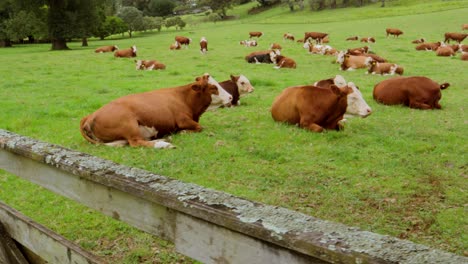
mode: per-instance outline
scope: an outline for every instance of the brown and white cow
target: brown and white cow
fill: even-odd
[[[344,116],[345,118],[356,117],[360,117],[364,118],[368,116],[372,113],[372,110],[364,99],[358,87],[354,83],[350,82],[347,83],[345,79],[340,75],[336,75],[335,77],[318,81],[314,83],[314,86],[326,88],[330,88],[331,85],[335,85],[340,88],[348,86],[348,87],[352,88],[352,93],[348,94],[347,101],[348,106],[346,112]],[[341,123],[347,120],[342,120]]]
[[[232,106],[236,106],[240,105],[240,101],[239,99],[245,95],[254,91],[254,87],[253,87],[248,79],[243,75],[236,76],[232,75],[230,75],[230,79],[219,83],[223,89],[231,95],[232,95]]]
[[[95,50],[95,53],[99,53],[112,52],[119,49],[118,48],[116,45],[111,45],[109,46],[104,46],[100,47]]]
[[[141,146],[157,148],[167,148],[174,147],[169,143],[157,139],[173,133],[182,131],[193,132],[199,132],[203,129],[198,122],[202,114],[206,111],[212,100],[212,96],[218,93],[217,87],[210,83],[210,76],[206,74],[196,78],[195,82],[177,87],[161,89],[137,94],[128,95],[112,101],[91,114],[83,118],[80,123],[80,130],[83,137],[88,141],[95,144],[104,144],[112,146],[119,146],[128,144],[132,146]]]
[[[270,49],[273,50],[281,50],[282,48],[280,44],[276,43],[272,43],[270,46]]]
[[[276,55],[276,65],[274,68],[278,69],[285,68],[291,68],[295,69],[297,66],[296,62],[291,58],[280,55]]]
[[[328,33],[314,32],[305,32],[304,37],[304,43],[308,41],[308,39],[312,39],[316,41],[317,45],[318,44],[322,43],[322,41],[327,35],[328,37]]]
[[[419,39],[417,39],[412,41],[413,44],[420,44],[425,42],[425,39],[423,38]]]
[[[208,43],[205,37],[202,37],[200,41],[200,51],[202,54],[206,54],[208,50]]]
[[[468,36],[468,34],[464,33],[460,33],[448,32],[450,33],[445,33],[444,36],[445,38],[444,43],[448,43],[451,41],[449,40],[454,40],[460,43]]]
[[[462,24],[462,28],[461,26],[462,30],[468,30],[468,24]]]
[[[359,36],[351,36],[353,37],[349,37],[345,40],[348,41],[357,41],[359,38]]]
[[[461,59],[461,60],[468,61],[468,52],[462,52]]]
[[[421,50],[426,51],[435,51],[441,46],[441,42],[437,42],[433,43],[425,42],[426,43],[422,43],[416,46],[415,49],[421,51]]]
[[[375,43],[376,41],[374,37],[364,37],[362,38],[361,38],[360,42],[371,43]]]
[[[356,56],[347,54],[342,51],[337,54],[337,58],[336,62],[340,64],[340,70],[353,70],[361,68],[368,68],[373,59],[370,57],[359,55]]]
[[[369,49],[369,47],[367,46],[363,46],[365,47],[361,47],[349,49],[347,51],[348,54],[353,55],[360,55],[364,53],[368,53]]]
[[[130,48],[126,49],[118,50],[114,52],[114,57],[127,57],[125,58],[136,57],[137,55],[137,49],[135,45],[134,45]]]
[[[403,67],[400,66],[394,63],[385,63],[387,62],[381,63],[376,61],[372,61],[370,65],[366,74],[373,74],[388,75],[392,75],[397,74],[402,75],[404,71]]]
[[[166,66],[162,63],[158,61],[154,60],[135,60],[136,66],[136,70],[162,70],[166,68]]]
[[[276,56],[281,54],[279,50],[266,50],[264,51],[256,51],[249,54],[245,57],[246,61],[249,63],[254,63],[258,64],[263,63],[276,63]]]
[[[451,46],[445,45],[437,48],[436,53],[437,56],[443,56],[450,57],[455,55],[455,52]]]
[[[336,55],[336,54],[338,51],[334,48],[328,45],[319,45],[309,44],[309,53],[313,54],[330,55]]]
[[[295,39],[294,35],[290,33],[285,33],[284,32],[283,37],[284,42],[285,40],[289,40],[294,41]]]
[[[180,45],[184,45],[186,49],[191,44],[192,40],[193,39],[182,36],[176,36],[175,39],[175,41],[179,43]]]
[[[403,34],[403,33],[400,29],[392,28],[387,28],[386,31],[386,37],[390,36],[388,35],[393,35],[395,37],[400,37],[398,36]]]
[[[262,35],[263,37],[263,32],[255,31],[253,32],[249,32],[249,38],[255,37],[260,38]]]
[[[240,41],[240,44],[246,47],[254,47],[258,45],[258,44],[256,40],[242,40],[244,41]]]
[[[421,76],[413,76],[411,77],[397,77],[385,80],[379,83],[374,86],[373,95],[374,98],[377,102],[388,105],[395,105],[400,104],[418,109],[441,109],[439,102],[441,98],[441,90],[445,89],[450,85],[447,83],[439,84],[429,78]]]
[[[177,41],[174,42],[176,43],[171,44],[169,48],[171,49],[169,50],[180,50],[181,48],[181,46],[179,42]]]

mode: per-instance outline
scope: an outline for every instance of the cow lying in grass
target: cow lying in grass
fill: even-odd
[[[136,70],[162,70],[166,68],[166,66],[162,63],[155,60],[135,60],[136,66]]]
[[[136,57],[137,55],[137,49],[135,45],[133,45],[133,46],[127,49],[118,50],[114,52],[114,57],[127,57],[125,58]]]

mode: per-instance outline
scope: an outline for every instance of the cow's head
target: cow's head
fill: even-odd
[[[347,95],[347,101],[348,105],[346,110],[345,117],[352,117],[357,116],[365,118],[366,117],[372,113],[371,109],[364,99],[361,92],[360,91],[356,85],[352,82],[348,82],[347,87],[351,88],[352,92]]]
[[[133,54],[136,55],[137,51],[137,49],[135,45],[134,44],[131,48]]]
[[[140,70],[144,69],[144,67],[143,60],[135,60],[136,66],[136,70]]]
[[[239,91],[239,94],[241,97],[246,94],[254,91],[254,87],[253,87],[248,79],[243,75],[238,76],[238,77],[231,75],[231,80],[236,83],[237,86]]]
[[[113,45],[112,51],[118,50],[119,49],[117,45]]]
[[[342,64],[343,63],[345,58],[346,52],[342,51],[341,51],[336,55],[337,57],[336,61],[338,64]]]
[[[269,54],[271,62],[275,64],[277,63],[277,58],[279,54],[280,56],[280,51],[278,50],[273,50],[272,52],[271,50]]]
[[[208,76],[208,82],[212,85],[216,86],[218,91],[218,94],[212,94],[212,101],[207,110],[210,110],[218,108],[222,106],[231,106],[232,96],[232,95],[222,88],[222,86],[211,76],[207,73],[205,73],[204,76]]]

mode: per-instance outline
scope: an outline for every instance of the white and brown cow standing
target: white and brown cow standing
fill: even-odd
[[[127,95],[112,101],[91,114],[83,118],[80,123],[80,130],[83,137],[88,141],[95,144],[104,144],[112,146],[119,146],[128,144],[132,146],[141,146],[157,148],[170,148],[171,144],[157,139],[172,133],[183,131],[192,132],[199,132],[203,129],[198,122],[200,118],[212,101],[212,96],[218,93],[217,87],[210,82],[210,76],[206,74],[198,78],[192,83],[172,88],[160,89],[143,93]]]
[[[444,34],[445,40],[444,38],[444,43],[448,43],[451,41],[449,40],[454,40],[460,43],[468,36],[468,34],[464,33],[459,33],[449,32]]]
[[[95,53],[100,53],[111,52],[115,52],[113,51],[118,50],[118,47],[115,45],[112,45],[108,46],[104,46],[100,47],[95,50]]]
[[[263,37],[263,32],[255,31],[251,32],[249,32],[249,38],[255,37],[260,38],[262,35]]]
[[[223,89],[227,92],[232,95],[232,106],[236,106],[240,105],[240,98],[244,96],[249,93],[253,92],[254,88],[247,77],[243,75],[235,76],[234,75],[230,75],[230,79],[228,80],[223,81],[219,83]]]
[[[200,41],[200,51],[202,54],[206,54],[208,50],[208,45],[207,41],[205,37],[202,37]]]
[[[390,36],[388,35],[393,35],[394,37],[398,37],[403,34],[403,31],[399,30],[401,29],[391,28],[387,28],[386,31],[386,37]]]
[[[304,35],[304,43],[305,43],[310,39],[311,39],[315,40],[317,44],[321,44],[323,39],[328,36],[328,33],[316,32],[305,32]]]
[[[136,70],[162,70],[166,68],[166,66],[162,63],[156,60],[135,60],[136,66]]]
[[[135,45],[133,45],[133,46],[127,49],[118,50],[114,52],[114,57],[126,57],[124,58],[136,57],[137,55],[137,49]]]
[[[188,49],[188,47],[191,43],[192,42],[191,38],[189,38],[182,36],[176,36],[175,39],[175,41],[179,43],[180,45],[184,45],[186,49],[187,47]]]
[[[374,99],[378,102],[387,105],[395,105],[400,104],[418,109],[441,109],[439,102],[441,98],[441,90],[446,89],[449,85],[449,83],[440,84],[424,76],[413,76],[411,77],[397,77],[385,80],[379,83],[374,86],[373,95]]]

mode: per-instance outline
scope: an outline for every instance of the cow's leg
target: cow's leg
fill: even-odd
[[[307,118],[305,118],[301,117],[300,123],[300,127],[316,132],[321,132],[325,129],[319,125],[315,123],[314,123]]]
[[[199,132],[203,129],[202,128],[199,123],[198,123],[189,117],[185,116],[181,117],[180,116],[178,120],[177,121],[177,125],[179,128],[181,130],[185,132]]]
[[[432,109],[432,108],[429,104],[423,103],[420,102],[413,99],[410,99],[409,103],[409,107],[411,108],[422,109]]]

